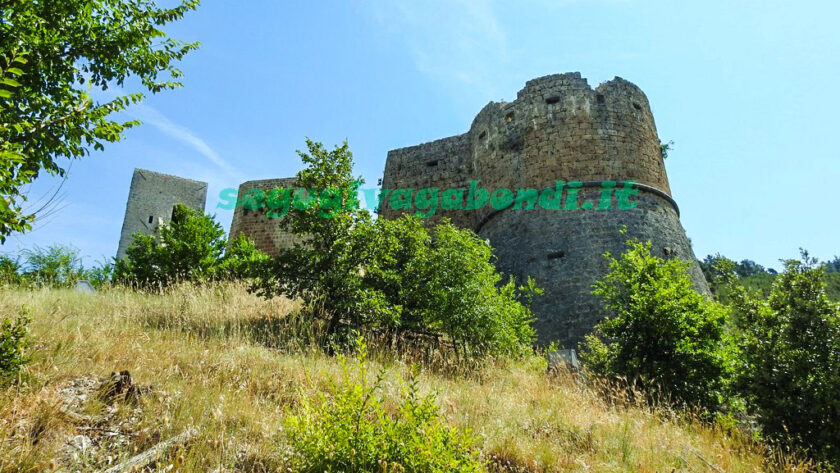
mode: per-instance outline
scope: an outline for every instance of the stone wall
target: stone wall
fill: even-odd
[[[281,218],[272,218],[266,204],[258,207],[249,204],[248,192],[252,190],[258,190],[263,192],[267,195],[270,191],[276,188],[290,188],[294,186],[295,178],[272,179],[248,181],[240,185],[238,193],[237,203],[234,213],[229,234],[231,239],[236,238],[240,233],[254,241],[257,248],[270,255],[277,256],[279,249],[291,247],[295,241],[295,237],[287,232],[280,226]]]
[[[618,77],[592,89],[578,72],[543,77],[529,81],[513,102],[489,103],[479,112],[466,134],[388,152],[382,189],[439,187],[439,199],[444,189],[466,186],[471,179],[488,189],[542,189],[554,186],[556,181],[582,181],[579,202],[590,201],[594,209],[550,210],[537,207],[532,210],[494,210],[488,206],[478,210],[453,210],[437,213],[428,220],[432,223],[447,215],[457,225],[474,230],[494,246],[500,269],[519,278],[534,276],[547,293],[534,303],[540,343],[555,341],[573,348],[604,314],[600,302],[591,295],[591,284],[608,271],[603,253],[621,254],[626,238],[652,240],[656,254],[691,261],[691,275],[698,290],[709,292],[679,220],[678,208],[672,198],[653,117],[645,94],[631,83]],[[634,209],[620,210],[614,196],[610,210],[597,210],[600,194],[599,183],[604,180],[637,182]],[[386,218],[394,218],[406,210],[393,210],[386,199],[379,214]]]
[[[147,234],[153,234],[160,225],[164,225],[170,222],[174,206],[179,203],[203,212],[205,207],[207,188],[207,183],[141,169],[135,169],[132,178],[117,255],[118,259],[124,257],[126,249],[130,246],[132,235],[136,232]]]

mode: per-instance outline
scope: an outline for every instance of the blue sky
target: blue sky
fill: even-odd
[[[691,2],[616,0],[521,0],[514,2],[482,0],[366,0],[315,2],[204,0],[202,7],[169,30],[178,39],[202,41],[203,47],[183,61],[185,88],[152,96],[130,112],[145,124],[128,132],[124,140],[73,164],[70,177],[63,189],[63,211],[37,224],[30,234],[11,237],[0,252],[57,242],[76,245],[89,262],[115,255],[132,171],[139,167],[210,182],[207,208],[227,229],[232,213],[217,208],[219,190],[247,180],[291,176],[301,167],[294,150],[304,147],[304,136],[332,145],[348,139],[355,156],[357,172],[373,185],[381,175],[388,150],[465,132],[476,114],[488,101],[513,100],[528,78],[579,70],[592,86],[618,75],[639,85],[648,95],[662,141],[674,140],[676,146],[666,164],[674,197],[681,207],[682,221],[699,257],[716,252],[778,268],[778,259],[796,256],[801,246],[823,260],[840,253],[835,236],[840,228],[837,193],[840,164],[837,142],[840,66],[840,2],[726,1]],[[55,181],[45,177],[28,190],[34,200],[48,191]]]

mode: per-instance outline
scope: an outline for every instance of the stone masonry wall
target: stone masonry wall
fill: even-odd
[[[273,218],[269,217],[266,206],[256,209],[248,208],[247,192],[252,189],[257,189],[267,193],[278,187],[289,188],[294,186],[295,178],[281,178],[275,179],[248,181],[240,185],[238,193],[237,204],[235,209],[229,234],[231,239],[235,238],[241,233],[253,240],[257,248],[272,256],[276,256],[281,248],[290,248],[296,240],[294,236],[285,231],[280,225],[281,218]]]
[[[181,203],[187,206],[203,212],[205,207],[207,188],[207,183],[141,169],[135,169],[132,178],[117,255],[118,259],[124,257],[126,249],[130,246],[132,235],[136,232],[147,234],[153,234],[159,226],[170,222],[175,204]]]
[[[554,186],[556,180],[592,183],[606,180],[635,182],[640,186],[636,209],[619,210],[614,198],[611,210],[513,210],[454,210],[437,213],[429,220],[431,224],[448,215],[455,224],[475,231],[494,245],[500,269],[519,278],[534,276],[547,293],[534,303],[539,340],[543,343],[554,341],[572,347],[605,315],[600,303],[591,294],[591,283],[606,274],[607,265],[602,253],[621,254],[626,238],[652,239],[655,253],[669,257],[678,257],[691,263],[691,275],[698,290],[709,292],[679,220],[678,210],[670,195],[670,189],[660,151],[660,143],[647,98],[637,86],[619,77],[592,89],[578,72],[541,77],[527,82],[514,102],[489,103],[479,112],[466,134],[388,152],[382,189],[439,187],[441,191],[455,187],[467,187],[469,180],[478,180],[483,188],[540,189]],[[600,188],[583,187],[578,202],[598,202]],[[391,210],[387,198],[379,214],[392,219],[406,210]],[[618,231],[626,227],[626,236]]]

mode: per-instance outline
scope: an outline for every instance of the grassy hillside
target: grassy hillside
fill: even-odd
[[[286,448],[282,421],[303,397],[315,397],[340,370],[336,360],[308,347],[308,335],[294,319],[296,304],[282,298],[263,302],[236,285],[205,288],[182,287],[166,295],[144,295],[117,289],[91,295],[62,290],[29,291],[0,289],[0,316],[27,312],[32,317],[33,359],[23,372],[22,385],[0,391],[0,471],[95,471],[150,448],[159,442],[195,427],[193,439],[168,455],[157,467],[162,471],[170,464],[178,471],[284,471]],[[495,471],[764,471],[763,446],[670,414],[606,402],[571,376],[549,376],[540,357],[518,363],[489,366],[469,375],[420,372],[419,381],[422,391],[436,391],[442,412],[450,424],[472,430],[483,456]],[[102,402],[91,391],[102,377],[127,369],[142,393],[138,404]],[[411,371],[405,363],[374,352],[373,373],[381,365],[385,370],[385,399],[394,399],[399,389],[397,377]]]

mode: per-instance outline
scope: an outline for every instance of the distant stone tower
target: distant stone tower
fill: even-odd
[[[179,203],[203,212],[205,207],[207,191],[207,183],[141,169],[134,169],[117,255],[118,259],[123,258],[131,242],[132,235],[136,232],[151,234],[162,224],[168,224],[171,220],[174,206]]]
[[[277,256],[280,249],[288,248],[292,246],[296,240],[294,236],[286,231],[280,226],[281,218],[269,218],[266,205],[256,208],[247,204],[249,200],[247,193],[255,190],[264,192],[266,195],[275,188],[290,188],[294,186],[295,178],[279,178],[273,179],[248,181],[241,184],[238,191],[237,204],[235,208],[229,233],[230,237],[229,241],[241,234],[254,241],[256,247],[271,256]]]
[[[679,220],[679,210],[671,195],[660,148],[660,143],[647,98],[636,85],[617,77],[593,90],[578,72],[543,77],[529,81],[513,102],[489,103],[480,111],[466,134],[388,152],[382,189],[411,188],[468,188],[469,180],[479,180],[482,187],[489,189],[552,188],[557,181],[579,181],[578,210],[550,210],[537,205],[533,210],[495,209],[438,211],[431,221],[450,216],[454,224],[471,229],[490,241],[498,258],[497,267],[520,280],[532,275],[546,294],[535,299],[533,309],[538,319],[535,325],[541,344],[555,341],[573,348],[605,314],[601,301],[591,295],[591,285],[609,271],[603,253],[621,254],[625,248],[625,240],[632,237],[652,241],[655,254],[690,261],[690,274],[698,291],[708,293],[708,287]],[[631,199],[638,207],[620,211],[614,196],[610,210],[597,210],[603,181],[633,181],[638,193]],[[380,215],[390,219],[400,214],[384,202]]]

